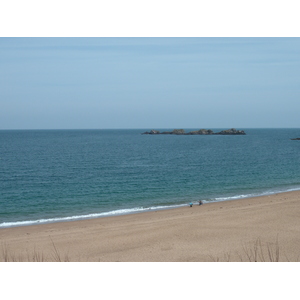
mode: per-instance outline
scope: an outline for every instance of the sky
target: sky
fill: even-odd
[[[136,37],[53,38],[49,37],[14,38],[0,37],[0,129],[116,129],[139,128],[147,129],[164,128],[263,128],[300,127],[299,109],[300,103],[300,38],[276,37],[263,38],[239,37],[192,37],[146,38]]]

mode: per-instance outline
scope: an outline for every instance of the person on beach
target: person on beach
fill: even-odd
[[[193,205],[192,201],[189,205],[190,205],[191,208]]]
[[[201,200],[197,201],[199,202],[199,205],[203,205],[203,201]]]

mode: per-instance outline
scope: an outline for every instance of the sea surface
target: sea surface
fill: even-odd
[[[141,135],[141,133],[149,129],[119,130],[0,130],[0,228],[63,221],[92,218],[183,206],[201,200],[205,203],[250,197],[300,189],[300,141],[289,140],[300,136],[300,129],[258,129],[236,128],[245,131],[246,135],[231,136],[207,135]],[[216,132],[229,128],[207,128]],[[162,131],[172,130],[175,128],[155,128]],[[187,128],[186,132],[201,128]]]

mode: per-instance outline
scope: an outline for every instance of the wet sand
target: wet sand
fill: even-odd
[[[119,262],[179,262],[248,261],[289,261],[294,262],[300,260],[300,191],[294,191],[266,196],[199,205],[189,206],[173,209],[147,212],[135,214],[77,221],[8,228],[0,229],[0,240],[1,246],[0,261],[64,261],[87,262],[92,261]]]

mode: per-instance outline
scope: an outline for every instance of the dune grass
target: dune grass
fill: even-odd
[[[46,256],[43,252],[37,251],[35,247],[34,250],[30,252],[26,248],[26,254],[22,255],[20,254],[16,255],[13,251],[12,252],[6,244],[2,244],[2,258],[0,255],[0,261],[5,262],[68,262],[70,261],[69,257],[67,253],[63,255],[60,252],[55,245],[52,239],[50,237],[52,244],[52,251],[50,256]]]
[[[219,257],[209,256],[209,261],[214,262],[277,262],[284,261],[289,262],[293,261],[294,262],[299,261],[299,254],[296,260],[290,260],[288,256],[283,254],[280,248],[279,242],[277,237],[275,242],[272,243],[268,242],[262,242],[258,237],[255,242],[254,242],[243,245],[243,252],[230,253],[230,252],[225,253]],[[75,261],[66,253],[62,254],[57,247],[53,241],[50,236],[52,246],[52,250],[51,254],[47,256],[42,252],[40,252],[35,249],[30,253],[27,249],[25,256],[20,254],[16,255],[13,251],[12,252],[6,244],[2,244],[2,253],[0,253],[0,261],[5,262],[64,262]]]
[[[257,239],[253,246],[254,247],[244,247],[244,251],[247,258],[250,262],[254,261],[255,262],[279,262],[280,260],[280,250],[278,240],[278,236],[275,243],[267,243],[263,245],[260,239]]]
[[[210,256],[212,262],[239,262],[237,261],[244,262],[278,262],[282,261],[289,262],[299,262],[299,256],[294,260],[292,260],[280,250],[280,244],[279,246],[278,235],[276,241],[271,243],[272,242],[263,242],[258,237],[254,243],[248,244],[243,245],[243,249],[242,253],[236,252],[234,256],[230,253],[225,253],[223,256],[219,257]],[[233,257],[237,257],[240,259],[231,260],[232,255]]]

